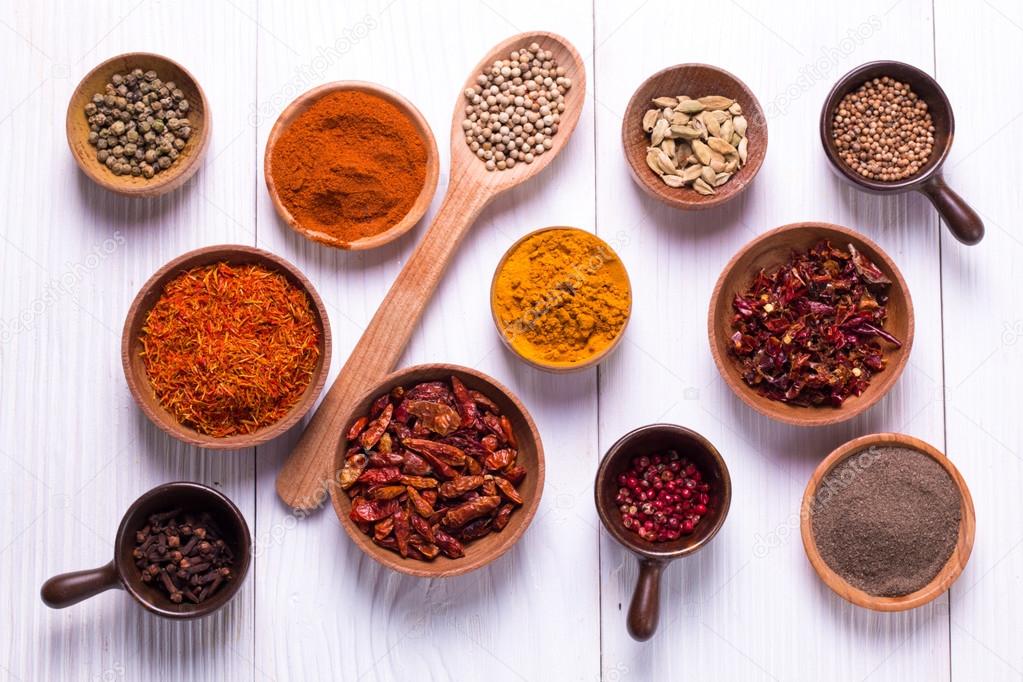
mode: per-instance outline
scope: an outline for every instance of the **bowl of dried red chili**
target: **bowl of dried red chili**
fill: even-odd
[[[359,400],[349,417],[337,451],[330,488],[334,508],[349,537],[369,556],[393,570],[418,577],[441,578],[466,573],[488,564],[510,550],[534,518],[543,489],[545,466],[541,439],[532,418],[516,396],[493,378],[469,368],[444,363],[409,367],[388,376]]]
[[[711,297],[707,327],[712,354],[722,377],[735,394],[759,413],[784,422],[802,426],[819,426],[845,421],[867,410],[890,390],[907,364],[913,340],[914,314],[908,287],[893,260],[876,243],[848,228],[830,224],[805,222],[783,226],[757,237],[740,250],[724,268]]]
[[[122,365],[130,391],[145,415],[161,429],[185,443],[209,449],[235,449],[259,445],[287,431],[307,413],[323,389],[330,363],[331,335],[325,306],[309,281],[293,264],[267,251],[240,245],[220,245],[198,249],[179,256],[160,268],[142,287],[129,309],[122,335]]]

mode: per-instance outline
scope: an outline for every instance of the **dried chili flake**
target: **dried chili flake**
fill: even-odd
[[[430,561],[441,553],[450,558],[464,557],[464,544],[506,527],[516,507],[524,502],[516,486],[526,477],[526,469],[517,463],[518,453],[512,425],[493,400],[455,379],[427,382],[408,387],[396,387],[373,401],[366,414],[358,417],[344,433],[349,449],[339,478],[352,501],[351,519],[377,544],[411,559]]]
[[[734,297],[730,352],[737,358],[744,381],[765,397],[799,406],[840,406],[849,397],[861,395],[875,374],[884,370],[886,363],[882,342],[898,348],[902,342],[885,329],[890,281],[879,268],[850,244],[843,251],[822,240],[808,251],[792,253],[784,265],[769,272],[761,269],[745,290]]]
[[[299,400],[311,381],[320,356],[320,330],[307,295],[279,273],[255,264],[236,266],[220,263],[186,270],[166,284],[161,295],[147,315],[140,336],[142,359],[151,385],[160,404],[182,424],[216,438],[250,433],[281,420]]]

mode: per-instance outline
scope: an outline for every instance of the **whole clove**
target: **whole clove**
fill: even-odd
[[[226,583],[234,579],[234,554],[209,513],[192,513],[177,509],[150,515],[146,525],[135,533],[136,545],[132,553],[142,581],[153,586],[165,594],[172,603],[179,604],[185,601],[198,604],[211,597]]]

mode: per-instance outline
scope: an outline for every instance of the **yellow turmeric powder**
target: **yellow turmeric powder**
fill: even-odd
[[[495,320],[509,345],[526,359],[545,366],[564,367],[580,364],[602,354],[613,346],[624,330],[631,310],[631,288],[624,265],[607,244],[591,233],[575,228],[549,228],[531,234],[514,246],[495,275],[491,292],[491,301]]]

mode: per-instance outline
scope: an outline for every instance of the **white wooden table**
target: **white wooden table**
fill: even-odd
[[[165,0],[82,3],[1,0],[0,5],[0,462],[0,678],[15,680],[786,680],[1023,679],[1023,463],[1020,458],[1023,315],[1019,129],[1023,108],[1023,8],[1010,0],[867,0],[855,3],[722,1],[718,3],[517,0],[513,3],[371,0],[305,2]],[[587,105],[567,152],[540,179],[497,201],[482,215],[426,312],[402,363],[450,361],[480,368],[512,386],[531,410],[544,438],[549,476],[538,516],[517,548],[487,569],[446,581],[423,581],[387,572],[353,547],[330,510],[302,519],[275,498],[273,479],[298,432],[254,452],[210,453],[184,447],[152,426],[131,401],[119,362],[119,332],[130,301],[143,281],[164,262],[189,249],[217,243],[254,244],[290,259],[312,279],[332,315],[335,375],[424,228],[388,247],[359,255],[334,251],[299,238],[276,220],[261,172],[264,143],[275,117],[292,98],[314,85],[343,78],[375,81],[400,91],[420,108],[437,134],[446,170],[448,124],[460,84],[485,50],[510,34],[537,27],[562,33],[587,57]],[[725,388],[712,364],[705,333],[707,300],[720,268],[745,241],[775,226],[812,218],[854,227],[880,243],[897,262],[910,286],[917,311],[916,341],[909,367],[890,396],[852,423],[811,431],[776,424],[750,411]],[[948,595],[907,614],[876,614],[850,606],[828,591],[813,574],[798,539],[798,503],[811,470],[830,449],[858,434],[890,430],[916,435],[950,454],[971,487],[979,518],[975,549],[967,570]],[[47,610],[37,593],[46,576],[108,562],[117,523],[129,503],[154,484],[188,478],[220,487],[244,509],[258,546],[252,575],[231,607],[202,622],[170,623],[147,614],[117,591],[62,611]],[[659,420],[685,424],[705,434],[727,458],[736,490],[722,534],[700,554],[674,564],[666,573],[661,627],[654,640],[639,645],[627,637],[624,620],[637,563],[600,531],[592,500],[592,477],[603,450],[631,427]],[[958,127],[946,177],[984,216],[988,237],[976,248],[955,243],[922,197],[877,198],[844,187],[828,171],[817,134],[819,107],[832,82],[855,65],[880,57],[908,61],[936,75],[955,105]],[[619,143],[620,117],[635,86],[656,69],[687,60],[721,65],[749,83],[769,114],[770,150],[757,180],[738,202],[702,215],[677,213],[644,197],[628,177]],[[214,137],[204,168],[183,190],[157,201],[128,201],[95,188],[74,166],[63,133],[66,102],[80,77],[103,58],[134,49],[165,53],[197,74],[212,106]],[[636,307],[624,344],[599,370],[558,378],[530,369],[503,350],[489,317],[486,284],[504,248],[528,230],[554,223],[594,229],[619,251],[632,277]]]

